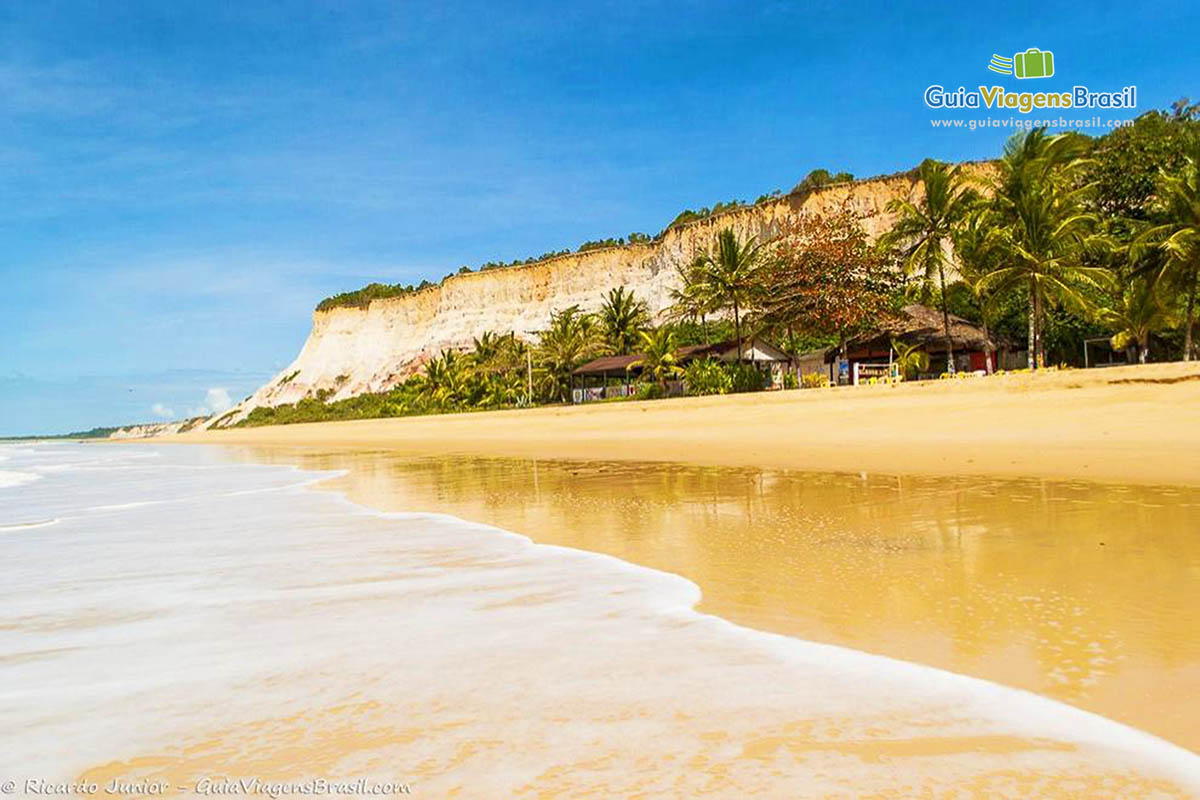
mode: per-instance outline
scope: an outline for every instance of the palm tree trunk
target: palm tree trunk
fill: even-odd
[[[1036,365],[1037,369],[1045,369],[1044,326],[1044,305],[1043,300],[1040,294],[1035,294],[1035,339],[1037,347],[1036,354]]]
[[[1149,334],[1148,332],[1138,338],[1138,347],[1139,351],[1138,356],[1139,364],[1147,364],[1149,341]]]
[[[989,375],[993,374],[993,367],[992,360],[994,349],[990,349],[986,343],[984,348],[985,362],[985,372]],[[982,312],[981,315],[982,326],[984,337],[987,342],[991,342],[990,333],[986,312]]]
[[[733,301],[733,308],[735,319],[735,336],[737,348],[737,359],[738,363],[742,363],[742,343],[740,325],[739,305],[736,297]]]
[[[944,265],[939,263],[939,272],[945,339],[947,351],[947,373],[951,375],[955,375],[955,368],[952,339],[950,331],[950,324],[948,308],[948,299],[946,295],[946,283],[945,278]]]
[[[1193,349],[1193,335],[1195,303],[1198,286],[1200,282],[1200,265],[1193,266],[1186,308],[1185,323],[1185,335],[1183,353],[1183,361],[1187,362],[1191,360]]]
[[[1028,309],[1028,332],[1027,365],[1030,370],[1036,369],[1036,322],[1035,297],[1036,290],[1032,281],[1029,288]]]

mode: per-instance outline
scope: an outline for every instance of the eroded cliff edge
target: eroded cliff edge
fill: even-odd
[[[719,231],[730,226],[741,238],[771,236],[781,223],[802,213],[826,213],[846,207],[858,215],[872,239],[887,229],[894,219],[885,209],[893,198],[917,199],[921,188],[909,174],[902,174],[828,186],[811,193],[787,195],[672,228],[654,243],[607,248],[564,255],[525,265],[452,276],[436,286],[406,296],[372,301],[366,308],[344,307],[314,312],[312,331],[295,361],[233,410],[213,421],[216,426],[234,425],[256,407],[292,403],[325,389],[332,400],[386,390],[418,369],[428,358],[446,348],[464,348],[486,331],[529,337],[545,328],[552,312],[577,304],[585,310],[596,310],[608,288],[624,285],[648,302],[654,314],[661,314],[670,303],[670,290],[678,285],[678,268],[711,247]]]

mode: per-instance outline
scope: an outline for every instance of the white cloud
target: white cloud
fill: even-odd
[[[231,408],[234,404],[227,389],[223,387],[214,387],[207,390],[203,404],[199,406],[191,408],[188,413],[189,417],[204,416],[209,416],[222,413]]]
[[[152,413],[161,418],[170,419],[175,416],[174,410],[161,403],[155,403],[152,407]]]
[[[209,388],[206,393],[205,406],[211,413],[220,413],[225,411],[232,407],[233,403],[227,389],[218,387],[219,388]]]

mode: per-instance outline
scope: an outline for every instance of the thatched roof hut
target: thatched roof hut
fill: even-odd
[[[896,318],[884,321],[873,331],[854,337],[847,342],[847,352],[853,358],[870,357],[876,355],[886,355],[891,349],[891,343],[894,339],[910,344],[920,344],[925,351],[931,354],[946,353],[946,329],[941,311],[921,304],[911,304],[904,307]],[[996,342],[984,334],[982,327],[952,313],[949,317],[950,323],[950,338],[955,352],[968,352],[973,351],[989,353],[997,349]],[[836,349],[831,349],[826,356],[826,361],[833,361],[837,356]]]

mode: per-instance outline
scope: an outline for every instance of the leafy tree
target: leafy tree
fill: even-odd
[[[350,292],[341,293],[324,299],[317,306],[317,311],[325,311],[339,307],[354,307],[365,308],[374,300],[402,296],[417,291],[412,285],[372,283],[360,289]]]
[[[807,215],[785,224],[769,255],[766,268],[756,275],[760,283],[763,307],[759,320],[761,324],[782,327],[790,326],[809,335],[837,337],[840,354],[844,354],[847,339],[895,315],[902,282],[885,252],[872,246],[854,214],[845,210],[828,215]]]
[[[884,237],[884,244],[901,248],[901,263],[908,274],[917,276],[926,294],[936,287],[943,316],[948,374],[953,374],[955,370],[946,293],[946,270],[950,265],[949,246],[978,199],[977,193],[968,187],[965,174],[960,167],[949,168],[946,164],[927,158],[917,170],[916,176],[923,186],[923,197],[916,203],[898,198],[888,203],[887,210],[899,215],[892,228]]]
[[[586,241],[578,247],[577,252],[585,252],[590,250],[621,246],[624,245],[624,238],[605,238],[607,239]]]
[[[1094,207],[1104,216],[1119,220],[1143,221],[1151,218],[1155,196],[1163,173],[1171,174],[1179,170],[1186,160],[1188,140],[1197,127],[1190,119],[1157,111],[1151,111],[1137,118],[1132,125],[1115,129],[1097,142],[1091,154],[1092,160],[1087,169],[1089,181],[1095,184]]]
[[[792,189],[793,193],[813,191],[831,184],[851,181],[855,178],[851,173],[841,172],[832,175],[827,169],[819,168],[811,171]]]
[[[606,294],[599,312],[599,316],[608,347],[617,355],[628,355],[639,340],[639,334],[648,327],[650,319],[649,309],[645,301],[637,299],[634,293],[623,286],[611,290]]]
[[[739,361],[742,356],[742,339],[741,314],[760,287],[757,277],[761,264],[762,246],[752,239],[745,242],[740,241],[731,228],[725,228],[718,233],[716,249],[699,257],[694,266],[694,279],[698,294],[712,306],[721,309],[728,308],[732,310]]]
[[[747,205],[743,200],[732,200],[725,202],[718,202],[712,208],[703,207],[698,210],[686,209],[678,214],[664,229],[663,234],[674,228],[692,222],[709,218],[709,217]]]

